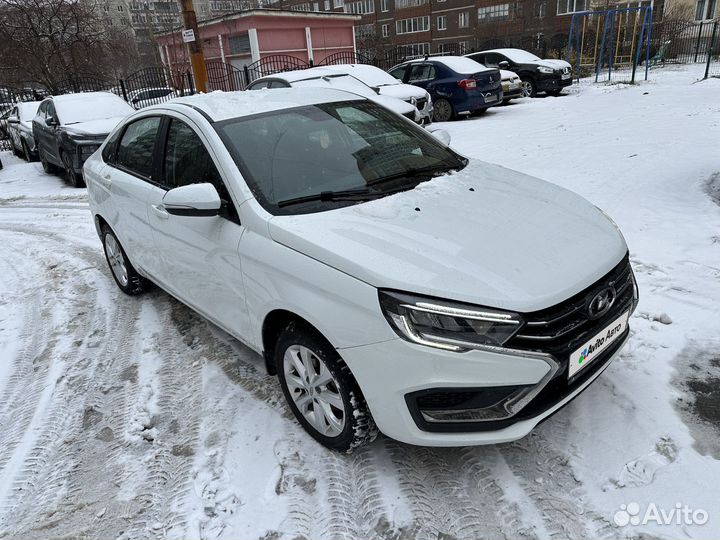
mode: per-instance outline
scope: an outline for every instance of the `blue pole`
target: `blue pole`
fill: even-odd
[[[652,3],[647,9],[649,10],[649,22],[647,39],[646,52],[645,80],[646,82],[648,78],[649,64],[649,56],[652,37],[653,14],[652,7]]]
[[[598,82],[600,68],[602,63],[602,59],[604,55],[606,34],[607,33],[608,21],[607,12],[603,27],[603,34],[601,42],[601,49],[600,53],[597,58],[596,63],[596,77],[595,82]]]
[[[611,17],[610,38],[610,43],[608,75],[608,81],[611,81],[611,77],[613,65],[613,61],[615,49],[614,43],[615,43],[614,35],[615,27],[615,17],[617,13],[616,10],[610,10]]]
[[[635,80],[635,74],[636,68],[639,63],[641,51],[642,46],[645,35],[645,30],[647,19],[647,9],[643,9],[643,20],[641,28],[641,32],[640,37],[637,44],[637,48],[634,61],[633,69],[632,82],[636,81]]]

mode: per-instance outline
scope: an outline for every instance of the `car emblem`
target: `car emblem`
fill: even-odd
[[[616,298],[616,290],[612,287],[606,287],[599,292],[593,297],[588,306],[588,313],[591,319],[599,318],[608,312],[614,303]]]

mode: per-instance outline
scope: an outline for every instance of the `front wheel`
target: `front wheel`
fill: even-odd
[[[277,371],[284,395],[297,420],[312,437],[325,446],[336,451],[348,453],[357,447],[374,439],[377,434],[377,429],[356,381],[338,353],[328,342],[311,329],[293,321],[280,335],[275,346],[275,359]]]
[[[452,104],[447,100],[443,98],[440,98],[434,102],[433,121],[442,122],[450,121],[454,116],[454,112]]]
[[[537,93],[536,83],[530,78],[523,78],[521,83],[522,93],[522,97],[535,97]]]
[[[81,175],[75,172],[71,159],[67,153],[64,152],[60,155],[63,162],[66,176],[73,186],[77,188],[85,187],[85,182]]]
[[[55,174],[57,171],[57,167],[48,161],[46,155],[42,149],[38,149],[39,155],[43,170],[47,174]]]
[[[105,255],[115,281],[119,288],[125,293],[132,296],[140,294],[146,290],[148,285],[148,281],[138,274],[128,259],[126,254],[115,234],[107,225],[102,228],[102,238]]]

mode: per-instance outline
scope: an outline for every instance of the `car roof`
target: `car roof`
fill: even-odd
[[[197,109],[214,122],[240,117],[310,105],[364,99],[355,94],[338,90],[314,87],[312,88],[288,88],[227,92],[218,91],[173,99],[165,103],[145,108],[143,111],[155,109],[170,108],[182,112],[186,112],[185,106],[191,106]]]
[[[420,58],[409,60],[400,65],[415,63],[433,62],[441,64],[458,73],[465,74],[476,73],[492,69],[485,66],[468,57],[462,56],[447,55],[445,56],[430,56],[427,58]],[[399,66],[394,66],[393,69]]]
[[[338,76],[338,70],[334,70],[321,67],[316,67],[300,70],[286,71],[264,76],[256,80],[258,80],[273,79],[272,78],[285,80],[286,82],[291,83],[309,79],[313,79],[328,76]]]
[[[93,97],[103,97],[112,96],[119,99],[123,99],[113,93],[108,91],[103,91],[99,92],[84,92],[65,94],[50,96],[45,99],[51,99],[58,103],[67,103],[77,101],[84,101],[92,98]]]

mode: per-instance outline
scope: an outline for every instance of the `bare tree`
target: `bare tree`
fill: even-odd
[[[135,56],[133,39],[127,30],[109,26],[100,13],[100,9],[94,2],[85,0],[0,0],[0,61],[4,80],[17,84],[36,83],[42,84],[55,92],[59,82],[70,77],[89,76],[110,78],[132,62]]]

